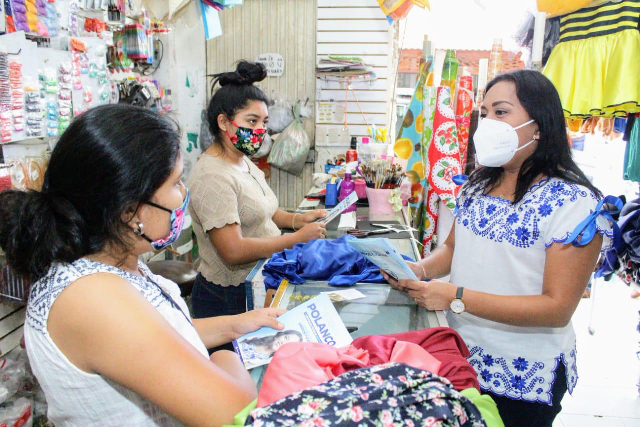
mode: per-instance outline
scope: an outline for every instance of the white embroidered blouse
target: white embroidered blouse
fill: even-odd
[[[466,288],[499,295],[530,295],[541,294],[546,251],[552,244],[565,242],[577,225],[596,209],[597,199],[588,188],[551,177],[532,186],[521,201],[515,204],[503,199],[472,191],[461,191],[455,218],[455,247],[451,270],[451,283]],[[576,338],[571,324],[561,328],[511,326],[479,318],[468,313],[456,314],[449,312],[446,316],[450,326],[459,332],[467,344],[471,354],[468,359],[478,374],[480,385],[483,390],[518,400],[551,404],[555,371],[559,363],[565,364],[568,392],[572,393],[578,378],[576,363]],[[597,226],[598,232],[604,236],[606,245],[612,234],[608,222],[599,216]]]

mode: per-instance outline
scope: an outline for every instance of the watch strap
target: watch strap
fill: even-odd
[[[461,286],[457,288],[456,297],[456,299],[462,299],[464,287]]]

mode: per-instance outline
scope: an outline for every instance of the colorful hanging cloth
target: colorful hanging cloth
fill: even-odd
[[[428,177],[429,187],[426,199],[426,210],[424,218],[424,226],[425,232],[423,241],[425,255],[428,251],[436,229],[438,214],[438,204],[441,202],[453,212],[455,208],[455,197],[460,187],[452,180],[453,176],[462,174],[456,124],[449,88],[441,85],[437,90],[436,106],[433,124],[434,130],[428,151]]]
[[[640,80],[638,76],[640,68],[640,34],[638,30],[640,23],[640,0],[627,0],[618,2],[610,2],[594,7],[584,8],[560,18],[560,41],[551,54],[543,73],[553,82],[559,94],[566,117],[580,118],[590,116],[615,117],[623,117],[630,113],[640,112]]]
[[[427,74],[425,64],[421,64],[415,91],[398,133],[393,149],[395,156],[407,160],[406,174],[412,183],[411,188],[411,196],[409,199],[409,206],[412,208],[417,208],[421,202],[424,194],[424,186],[426,183],[425,173],[426,151],[424,140],[425,126],[430,120],[423,115],[424,85]]]

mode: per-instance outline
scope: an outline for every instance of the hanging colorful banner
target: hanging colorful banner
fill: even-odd
[[[437,90],[436,106],[433,123],[433,134],[428,150],[428,160],[429,166],[428,181],[429,187],[426,197],[426,212],[423,219],[424,223],[423,254],[428,253],[436,228],[438,216],[438,204],[442,201],[452,212],[455,208],[455,197],[459,188],[453,181],[452,177],[462,173],[455,117],[449,88],[441,85]]]
[[[424,63],[420,68],[416,88],[408,109],[403,120],[402,126],[399,130],[394,147],[394,155],[402,159],[407,159],[406,175],[411,180],[411,195],[409,199],[409,204],[411,208],[417,208],[422,199],[426,182],[425,170],[426,154],[426,150],[423,144],[423,136],[426,123],[423,114],[424,86],[427,74]]]
[[[474,99],[472,76],[461,76],[460,79],[456,104],[456,123],[460,157],[460,163],[464,172],[467,156],[467,152],[469,137],[469,132],[471,117],[471,113],[473,109],[473,97]]]

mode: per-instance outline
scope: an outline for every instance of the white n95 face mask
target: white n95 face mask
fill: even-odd
[[[481,165],[487,167],[501,167],[510,161],[514,156],[517,151],[526,147],[535,141],[535,138],[518,148],[519,139],[516,130],[534,122],[534,119],[514,128],[506,122],[484,118],[480,122],[476,131],[473,136],[473,141],[475,146],[477,162]]]

